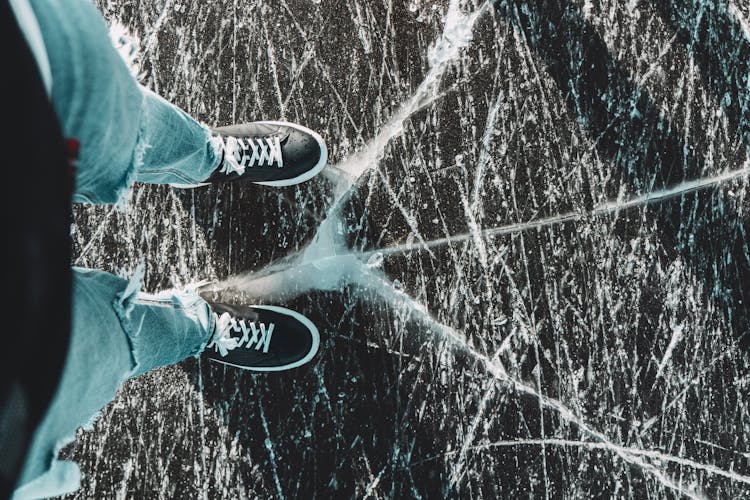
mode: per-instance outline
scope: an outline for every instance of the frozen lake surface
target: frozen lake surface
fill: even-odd
[[[128,273],[145,260],[147,291],[206,281],[213,295],[224,300],[285,305],[309,315],[322,333],[321,353],[312,364],[285,374],[253,374],[194,358],[127,383],[95,425],[64,452],[79,461],[85,478],[76,498],[436,498],[750,498],[750,276],[748,175],[750,171],[750,6],[735,0],[669,2],[608,1],[258,0],[98,0],[105,17],[126,27],[141,43],[140,69],[142,82],[210,126],[265,119],[294,121],[319,131],[329,144],[330,166],[317,178],[298,187],[276,189],[244,183],[187,190],[137,185],[126,213],[107,207],[76,207],[75,265]]]

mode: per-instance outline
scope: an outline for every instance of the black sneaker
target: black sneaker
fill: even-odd
[[[319,333],[310,320],[298,313],[282,307],[272,306],[242,306],[213,302],[208,302],[215,314],[216,324],[214,334],[204,351],[204,355],[217,362],[240,368],[257,371],[278,371],[290,369],[303,365],[314,357],[319,348]]]
[[[221,160],[217,169],[203,182],[195,185],[179,184],[171,184],[175,187],[189,188],[207,185],[213,183],[246,180],[259,184],[271,186],[289,186],[303,182],[313,177],[327,164],[327,147],[320,135],[305,127],[292,123],[272,121],[262,121],[214,128],[211,140],[215,150],[221,153]]]

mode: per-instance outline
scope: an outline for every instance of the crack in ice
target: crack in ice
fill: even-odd
[[[214,289],[235,289],[257,293],[267,299],[290,298],[312,290],[335,290],[345,285],[353,285],[361,291],[373,291],[389,304],[404,306],[439,335],[480,363],[494,379],[538,400],[540,407],[554,412],[596,442],[589,445],[584,441],[569,441],[557,439],[523,440],[514,444],[580,445],[609,450],[625,461],[652,475],[665,487],[692,498],[698,498],[698,494],[673,480],[665,471],[651,463],[648,459],[676,463],[742,482],[750,482],[750,478],[712,466],[650,450],[625,447],[614,443],[604,434],[591,426],[563,403],[510,376],[499,359],[492,359],[472,347],[465,337],[449,326],[434,319],[425,306],[394,287],[388,279],[368,267],[363,261],[377,253],[388,254],[432,248],[442,245],[474,239],[477,243],[499,235],[517,233],[619,212],[626,209],[648,205],[748,175],[750,164],[746,163],[743,168],[692,181],[624,200],[620,199],[602,203],[589,212],[568,212],[530,221],[482,230],[477,224],[469,233],[426,241],[410,223],[411,230],[422,240],[419,245],[407,244],[365,251],[353,251],[346,247],[341,209],[344,200],[364,174],[376,168],[386,149],[393,139],[403,134],[406,120],[434,99],[441,79],[449,64],[471,40],[474,23],[492,2],[486,2],[471,14],[461,14],[458,1],[452,0],[448,8],[443,33],[429,53],[430,69],[421,84],[362,151],[356,153],[332,168],[328,175],[335,180],[335,199],[311,243],[301,251],[282,262],[272,264],[258,272],[235,276],[213,286]],[[471,198],[466,204],[472,216],[478,208],[479,186],[475,183]],[[451,482],[458,481],[462,463],[461,459],[453,472]],[[489,126],[496,118],[489,115],[484,143],[489,141]],[[469,451],[468,439],[461,450],[462,458]],[[484,164],[477,174],[477,182],[482,179]],[[282,493],[276,477],[278,494]],[[370,487],[378,484],[376,477]]]
[[[645,457],[660,461],[669,462],[700,470],[738,482],[750,484],[750,477],[722,469],[710,464],[706,464],[689,459],[664,453],[659,451],[617,445],[610,443],[581,441],[550,438],[545,439],[527,439],[500,441],[476,446],[471,449],[480,449],[505,446],[534,445],[544,445],[569,447],[583,447],[591,449],[602,449],[614,452],[626,453],[630,455]]]
[[[529,221],[509,224],[493,228],[482,229],[480,235],[485,239],[507,234],[521,233],[526,231],[578,221],[589,218],[612,214],[624,210],[654,204],[686,194],[722,184],[726,182],[750,175],[750,160],[741,168],[719,174],[681,183],[666,189],[653,191],[646,194],[623,200],[615,200],[604,202],[588,212],[568,212]],[[425,249],[465,241],[476,237],[474,231],[430,240],[425,245]],[[387,255],[421,249],[413,244],[402,244],[361,252],[362,257],[366,257],[378,252]]]
[[[392,284],[381,278],[371,275],[371,280],[377,285],[370,288],[388,302],[407,306],[410,310],[422,314],[422,319],[446,339],[481,363],[485,368],[495,379],[508,385],[515,390],[535,398],[539,401],[540,406],[554,411],[562,418],[568,422],[575,425],[585,434],[597,440],[628,463],[639,467],[643,470],[650,473],[665,486],[691,498],[701,498],[695,493],[684,489],[670,478],[661,470],[633,455],[621,449],[622,447],[611,442],[607,436],[596,430],[561,402],[543,394],[534,388],[510,376],[500,361],[491,359],[473,348],[464,337],[451,327],[440,322],[432,317],[424,306],[405,294],[394,289]]]

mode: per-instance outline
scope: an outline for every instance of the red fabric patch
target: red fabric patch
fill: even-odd
[[[80,142],[75,138],[66,138],[65,142],[68,153],[69,160],[73,161],[77,160],[79,156],[80,146]]]

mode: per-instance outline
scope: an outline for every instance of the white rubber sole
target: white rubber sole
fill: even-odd
[[[282,371],[295,368],[305,364],[313,358],[319,350],[320,340],[319,332],[315,326],[309,319],[295,311],[282,307],[277,306],[259,305],[251,305],[250,307],[272,311],[290,316],[301,322],[309,331],[312,337],[312,344],[310,350],[306,356],[299,360],[289,364],[275,367],[252,367],[234,364],[211,358],[209,358],[211,361],[238,368],[252,371],[267,372]]]
[[[261,121],[256,123],[290,127],[308,134],[312,136],[318,144],[321,152],[319,161],[314,167],[293,178],[273,181],[250,181],[256,184],[277,187],[284,187],[299,184],[308,180],[315,176],[327,165],[328,153],[326,144],[320,135],[314,131],[310,129],[297,124],[280,121]],[[183,189],[190,189],[209,185],[212,183],[199,183],[197,184],[169,184],[173,187]]]

